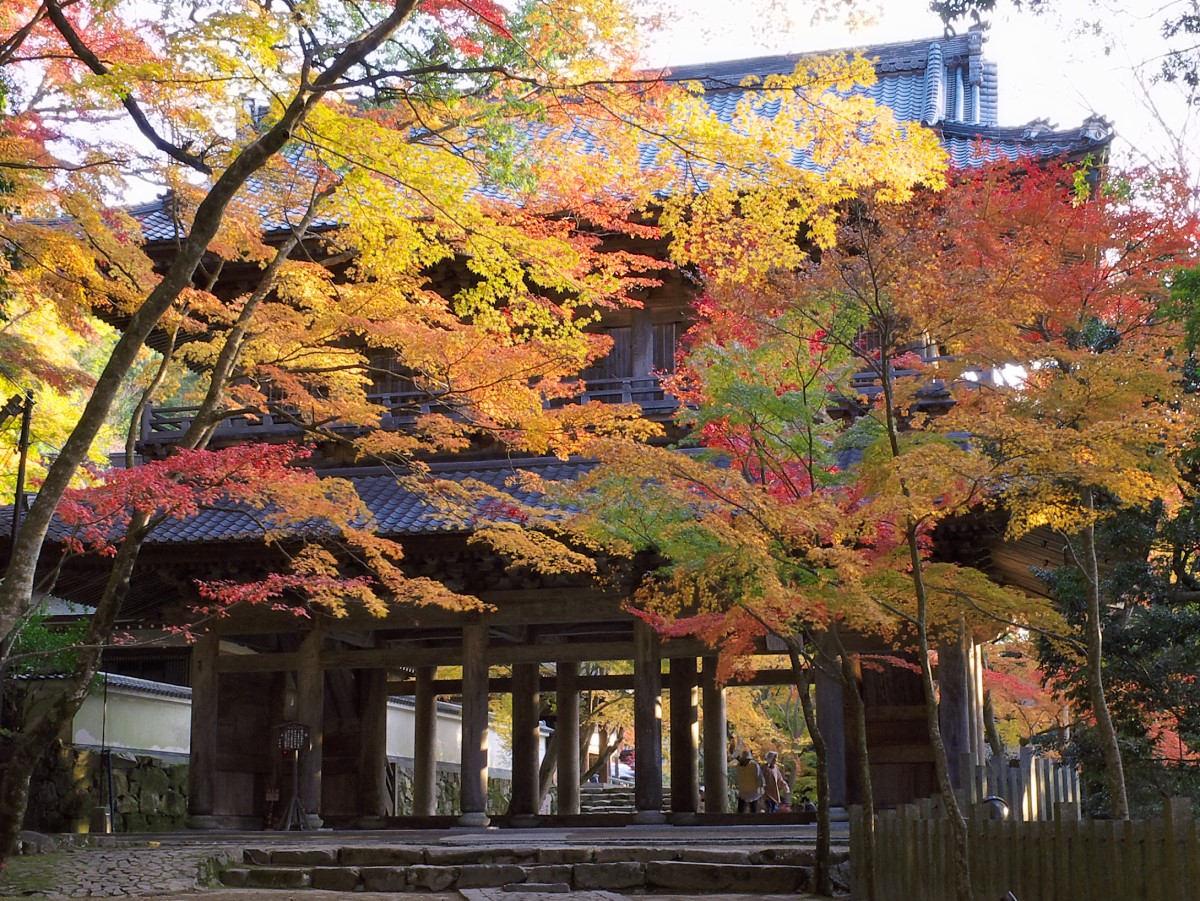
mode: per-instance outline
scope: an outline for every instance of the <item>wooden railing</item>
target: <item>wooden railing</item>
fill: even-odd
[[[581,381],[577,396],[552,401],[548,406],[556,407],[592,402],[638,404],[649,418],[660,420],[668,419],[679,404],[666,394],[657,375],[642,377]],[[298,435],[300,429],[285,409],[260,413],[241,413],[223,419],[216,429],[220,441],[279,438]],[[418,416],[433,413],[454,414],[454,408],[422,391],[369,394],[367,399],[385,409],[380,421],[383,429],[398,430],[411,427]],[[143,444],[173,444],[180,440],[192,423],[199,407],[154,407],[146,409],[141,424],[141,440]],[[351,431],[358,429],[356,425],[332,423],[327,428]]]
[[[1052,823],[992,819],[985,804],[969,808],[968,826],[973,896],[980,901],[1186,901],[1195,901],[1200,883],[1200,839],[1189,799],[1168,799],[1162,817],[1135,821],[1081,820],[1077,803],[1059,803]],[[925,802],[875,814],[875,901],[955,901],[951,823],[932,802]],[[861,883],[864,818],[862,807],[850,809],[852,898],[865,898]]]

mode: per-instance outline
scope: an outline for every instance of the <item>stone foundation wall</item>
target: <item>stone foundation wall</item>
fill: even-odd
[[[96,750],[76,748],[58,741],[44,758],[33,776],[25,828],[47,833],[77,833],[101,829],[105,793],[102,754]],[[113,829],[118,832],[166,831],[185,828],[187,813],[188,764],[147,756],[110,752],[113,784],[114,810]],[[437,778],[437,814],[448,815],[458,814],[461,791],[458,767],[440,763]],[[413,813],[413,776],[412,761],[393,762],[397,815]],[[506,813],[512,788],[510,778],[491,776],[488,782],[488,814]]]
[[[99,751],[71,747],[58,741],[45,756],[33,776],[25,828],[41,832],[88,832],[102,824],[102,805],[105,798],[103,756]],[[188,764],[165,761],[154,757],[110,752],[115,816],[112,828],[120,832],[164,831],[183,828],[187,812]]]
[[[436,815],[453,815],[458,813],[461,794],[460,772],[457,766],[439,763],[436,778]],[[395,777],[395,815],[401,816],[413,814],[414,783],[414,771],[412,760],[402,759],[398,761],[392,761],[390,767]],[[511,779],[492,775],[488,779],[487,814],[499,814],[506,812],[511,794]]]

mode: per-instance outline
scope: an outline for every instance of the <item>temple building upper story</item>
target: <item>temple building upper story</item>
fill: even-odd
[[[1114,131],[1103,117],[1091,116],[1075,129],[1055,129],[1045,119],[1012,127],[999,124],[999,83],[996,65],[985,58],[983,32],[973,30],[960,35],[865,47],[859,51],[875,65],[876,82],[856,90],[891,109],[899,121],[935,130],[953,167],[970,167],[997,160],[1104,157]],[[611,339],[611,351],[579,375],[577,396],[566,403],[606,402],[639,404],[648,418],[667,422],[677,406],[662,387],[661,377],[674,369],[678,344],[688,325],[691,303],[702,286],[696,274],[665,265],[654,275],[661,284],[643,291],[642,307],[606,311],[594,329]],[[765,76],[792,72],[804,56],[795,53],[676,67],[663,72],[664,78],[700,83],[709,107],[725,122],[730,122],[739,101]],[[439,410],[437,398],[419,389],[401,363],[381,351],[369,359],[370,399],[382,407],[381,428],[407,429],[423,414]],[[228,417],[213,436],[213,445],[262,440],[286,440],[300,437],[294,415],[269,408]],[[195,408],[162,406],[144,411],[140,450],[148,457],[159,456],[177,442],[190,424]],[[168,259],[182,221],[171,196],[129,210],[141,226],[150,253]],[[262,227],[267,237],[284,235],[289,226],[265,216]],[[803,150],[797,149],[792,164],[803,167],[814,166]],[[338,228],[336,221],[314,223],[315,235]],[[641,248],[639,252],[666,254],[664,247]],[[453,291],[454,278],[435,290]]]

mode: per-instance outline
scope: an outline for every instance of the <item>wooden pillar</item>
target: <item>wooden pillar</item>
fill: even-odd
[[[843,687],[840,681],[824,673],[817,667],[815,675],[815,695],[817,720],[820,731],[826,743],[830,807],[844,807],[848,804],[847,779],[847,746]]]
[[[299,650],[300,661],[297,673],[297,720],[308,728],[309,748],[300,754],[299,775],[301,803],[312,825],[319,825],[322,796],[324,701],[324,672],[321,667],[320,656],[323,639],[321,627],[316,626],[304,637]]]
[[[654,370],[654,331],[651,313],[649,309],[632,310],[631,347],[631,376],[635,378],[645,378]]]
[[[558,798],[558,814],[563,815],[575,815],[580,813],[580,708],[577,681],[579,670],[578,662],[560,662],[556,664],[557,685],[556,691],[558,746],[557,776]]]
[[[656,632],[639,618],[634,618],[635,791],[636,821],[644,823],[661,822],[665,820],[661,811],[663,799],[662,783],[661,724],[661,683],[659,638]]]
[[[963,756],[971,751],[968,687],[968,667],[966,650],[960,626],[960,633],[957,641],[950,641],[940,645],[938,649],[938,659],[939,723],[945,748],[951,781],[957,790],[966,787]]]
[[[539,787],[539,752],[540,740],[539,717],[540,710],[539,663],[523,663],[513,665],[512,687],[513,747],[512,791],[509,812],[514,815],[531,816],[538,813],[540,796]]]
[[[704,753],[704,783],[705,787],[704,810],[708,813],[726,813],[728,806],[728,754],[725,688],[718,684],[716,677],[717,657],[705,657],[702,672],[704,726],[703,731]]]
[[[968,687],[968,716],[970,731],[970,745],[974,765],[983,765],[987,759],[986,728],[984,718],[984,693],[983,676],[985,668],[985,654],[983,644],[968,636],[966,644],[968,671],[967,675]]]
[[[387,815],[387,703],[387,672],[382,669],[359,670],[355,673],[359,688],[361,729],[359,751],[358,813],[360,817],[377,818]]]
[[[417,816],[431,816],[437,813],[437,761],[436,757],[437,743],[437,699],[432,687],[437,668],[433,666],[416,667],[415,678],[414,768],[413,814]]]
[[[467,624],[463,628],[463,656],[461,778],[461,810],[460,823],[469,826],[486,826],[490,821],[486,814],[488,782],[488,669],[487,658],[488,628],[485,622]]]
[[[697,704],[697,662],[695,657],[672,658],[670,665],[670,691],[671,807],[672,813],[697,813],[700,807],[698,762],[699,752],[699,724]]]
[[[191,720],[190,756],[188,778],[188,825],[192,828],[215,828],[218,824],[214,821],[217,772],[219,679],[217,669],[219,638],[216,634],[208,633],[199,637],[190,652]]]

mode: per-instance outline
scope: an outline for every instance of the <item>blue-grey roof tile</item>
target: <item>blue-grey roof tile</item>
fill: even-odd
[[[1035,135],[1022,134],[1023,129],[999,129],[997,115],[998,82],[996,66],[983,58],[983,35],[976,30],[966,34],[858,48],[875,66],[877,81],[856,91],[891,109],[900,122],[921,122],[939,129],[953,166],[970,167],[989,161],[1032,155],[1044,158],[1102,148],[1112,137],[1111,127],[1099,135],[1083,136],[1080,129],[1062,132],[1045,129]],[[745,95],[744,81],[792,71],[808,54],[784,54],[673,67],[662,72],[664,79],[702,83],[707,104],[721,121],[730,123],[738,103]],[[179,237],[170,211],[170,196],[128,211],[141,223],[147,242],[171,241]],[[561,145],[572,152],[587,155],[603,152],[585,123],[580,123],[561,136]],[[260,209],[264,232],[269,235],[290,230],[289,216],[264,204]],[[475,190],[479,196],[494,200],[512,200],[511,194],[499,185],[484,185]],[[639,147],[640,163],[647,168],[654,164],[660,148],[648,142]],[[796,167],[815,168],[808,154],[799,148],[791,160]],[[254,180],[244,190],[243,201],[251,204],[263,185]],[[760,111],[764,116],[778,115],[778,104],[766,103]],[[539,125],[531,136],[546,138],[550,126]],[[317,228],[335,228],[338,223],[330,220],[314,223]],[[694,184],[703,189],[702,174]]]
[[[397,538],[424,534],[466,532],[481,520],[511,520],[511,513],[489,499],[478,502],[473,510],[452,512],[438,504],[437,481],[444,480],[455,483],[478,482],[522,505],[547,510],[556,509],[543,495],[525,489],[518,483],[523,475],[533,474],[548,482],[574,481],[595,466],[594,462],[539,459],[516,462],[435,467],[427,478],[415,481],[380,470],[344,470],[332,474],[351,482],[372,516],[375,530],[383,536]],[[153,531],[147,543],[153,545],[256,542],[264,537],[264,522],[270,520],[270,513],[257,510],[209,509],[185,518],[166,520]],[[328,526],[319,520],[291,529],[295,534],[316,536],[328,531]],[[51,539],[63,539],[68,532],[57,520],[51,529]],[[11,508],[0,507],[0,516],[11,517]]]

